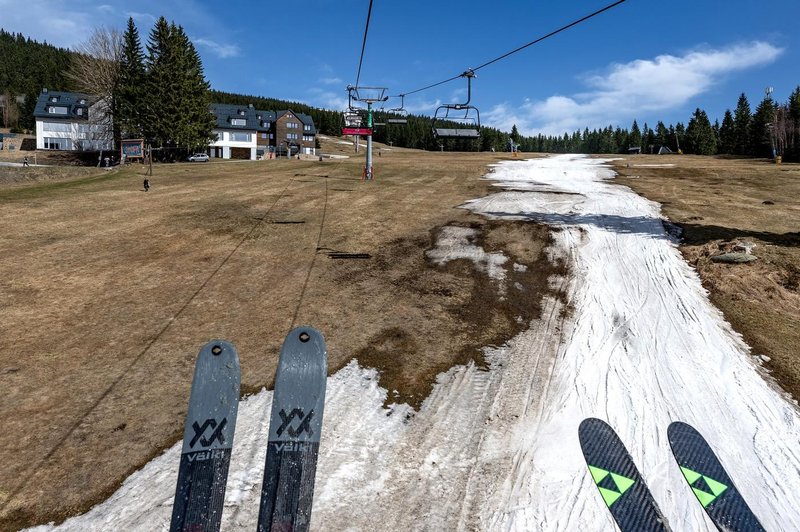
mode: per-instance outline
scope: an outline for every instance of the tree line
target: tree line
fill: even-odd
[[[182,27],[162,17],[155,23],[144,48],[133,20],[129,19],[124,33],[100,28],[82,45],[71,51],[0,30],[0,92],[7,103],[2,117],[4,126],[34,129],[33,109],[41,88],[82,92],[100,97],[106,102],[101,119],[113,124],[114,141],[122,137],[147,139],[155,148],[191,150],[207,146],[211,139],[214,119],[208,108],[209,102],[248,105],[267,110],[291,109],[311,116],[319,133],[332,136],[340,135],[344,122],[342,112],[279,99],[211,90],[205,78],[200,57]],[[774,152],[789,160],[800,160],[800,90],[798,86],[785,102],[777,102],[768,94],[752,112],[746,94],[741,95],[734,110],[726,110],[722,122],[711,123],[706,112],[698,107],[686,123],[666,124],[659,120],[654,127],[634,121],[630,128],[612,127],[589,129],[561,135],[522,136],[514,125],[510,133],[483,126],[480,139],[438,139],[432,134],[432,117],[409,114],[405,125],[388,123],[387,118],[401,116],[382,109],[375,110],[375,122],[386,124],[374,128],[373,140],[396,146],[429,150],[468,151],[508,150],[513,142],[520,151],[555,153],[625,153],[631,148],[640,147],[643,153],[657,153],[662,146],[672,151],[706,155],[722,154],[755,157],[770,157]],[[25,105],[15,110],[14,95],[26,95]],[[458,124],[442,124],[444,128]]]
[[[705,110],[697,108],[686,125],[679,123],[667,126],[660,120],[653,129],[646,122],[641,128],[635,119],[630,129],[609,127],[591,130],[586,129],[561,136],[516,136],[522,151],[558,153],[625,153],[631,148],[641,148],[642,153],[658,153],[662,145],[671,151],[703,155],[732,155],[748,157],[770,157],[781,154],[785,160],[800,161],[800,85],[790,95],[786,102],[776,102],[769,94],[762,100],[753,113],[745,93],[741,93],[734,111],[726,110],[722,123],[715,121],[712,125]]]

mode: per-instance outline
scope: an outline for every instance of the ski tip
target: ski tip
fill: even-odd
[[[679,421],[675,421],[669,424],[667,431],[668,438],[671,442],[678,434],[692,434],[699,435],[699,432],[695,428],[688,424],[684,422]]]
[[[238,353],[235,347],[232,343],[222,339],[212,339],[205,344],[201,349],[201,353],[208,353],[213,356],[217,357],[219,356],[228,357],[232,356],[238,359]]]
[[[296,345],[307,345],[309,344],[318,346],[325,350],[325,341],[321,332],[314,328],[309,326],[301,326],[294,329],[288,333],[283,344]]]

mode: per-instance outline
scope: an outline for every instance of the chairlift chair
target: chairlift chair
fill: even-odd
[[[408,113],[404,106],[404,93],[398,96],[401,98],[401,102],[400,107],[396,108],[389,109],[390,112],[399,116],[396,118],[387,118],[387,123],[393,124],[404,125],[408,124],[408,118],[407,120]]]
[[[461,75],[468,79],[468,93],[467,102],[461,103],[440,105],[436,110],[433,119],[432,128],[434,136],[439,139],[480,139],[480,116],[478,108],[470,104],[471,98],[471,80],[475,75],[472,70],[468,70]],[[444,127],[443,122],[449,123],[456,127]]]

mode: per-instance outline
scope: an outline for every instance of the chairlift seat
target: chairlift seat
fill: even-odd
[[[404,118],[389,118],[388,120],[387,118],[387,123],[394,124],[407,124],[408,120]]]
[[[478,130],[473,128],[434,128],[433,133],[436,138],[447,139],[476,139],[480,138],[480,134]]]

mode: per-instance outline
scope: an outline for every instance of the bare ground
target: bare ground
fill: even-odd
[[[663,205],[662,211],[682,232],[681,250],[688,262],[696,268],[713,302],[752,348],[754,355],[761,356],[778,383],[796,399],[800,398],[800,207],[800,164],[776,165],[766,160],[733,159],[673,155],[669,156],[634,156],[615,162],[616,169],[623,177],[618,180],[644,196]],[[731,251],[739,241],[756,244],[752,251],[760,260],[745,264],[728,264],[711,262],[712,256]],[[669,168],[643,165],[675,165]]]
[[[156,166],[150,193],[142,191],[143,168],[139,166],[108,172],[50,170],[31,184],[0,184],[4,232],[0,236],[0,321],[4,326],[4,342],[0,350],[0,415],[5,422],[0,438],[0,530],[67,518],[109,495],[127,475],[180,438],[195,357],[201,345],[213,337],[233,341],[241,355],[243,394],[271,387],[280,343],[293,326],[310,323],[325,333],[332,373],[354,358],[381,371],[381,384],[394,393],[392,399],[420,405],[440,371],[469,360],[482,362],[480,346],[505,342],[537,315],[551,273],[564,273],[564,264],[549,264],[542,250],[550,239],[547,229],[533,224],[488,222],[455,207],[487,192],[486,164],[505,158],[502,154],[431,154],[386,148],[377,160],[377,181],[360,181],[362,158],[322,162],[289,160]],[[454,224],[479,228],[479,243],[488,251],[501,251],[528,270],[509,272],[510,280],[525,286],[501,299],[493,282],[464,259],[435,267],[424,258],[441,227]],[[331,259],[330,251],[343,253],[365,258]],[[332,144],[326,149],[345,153],[349,148]],[[25,180],[13,175],[6,182]]]

